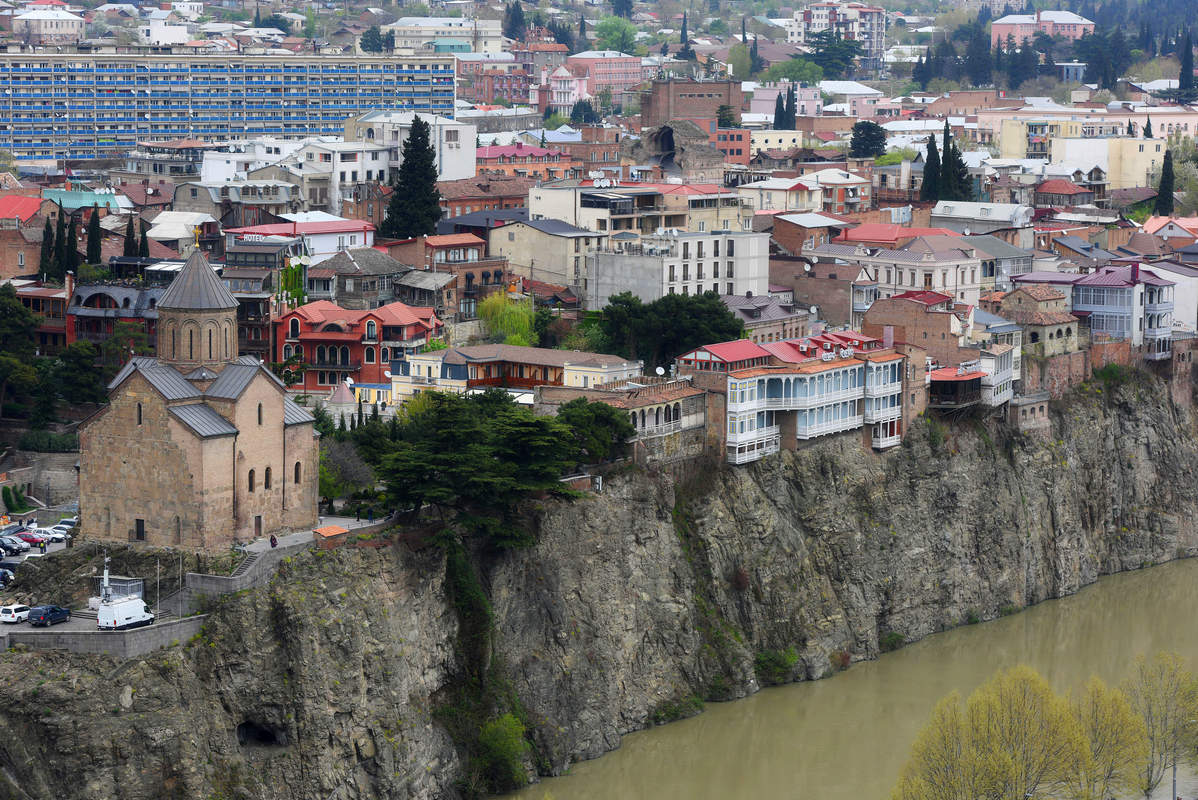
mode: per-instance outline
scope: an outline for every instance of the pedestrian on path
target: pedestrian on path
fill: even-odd
[[[272,549],[278,547],[278,540],[276,535],[273,533],[270,537],[270,545]]]
[[[46,542],[44,539],[38,542],[39,549],[42,554],[46,554]]]
[[[360,505],[357,509],[356,514],[356,521],[360,522],[361,520],[361,512]]]
[[[372,506],[369,510],[369,523],[373,525],[374,519],[374,510]]]

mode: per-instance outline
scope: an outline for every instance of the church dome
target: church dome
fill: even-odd
[[[237,308],[238,302],[214,271],[200,251],[196,250],[191,255],[179,273],[159,299],[157,305],[160,310],[165,309],[200,311],[211,311]]]

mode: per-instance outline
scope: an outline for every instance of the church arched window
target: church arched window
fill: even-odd
[[[143,421],[142,416],[143,416],[142,411],[142,404],[138,402],[136,412],[137,410],[137,425],[141,426]]]
[[[294,465],[294,478],[293,482],[296,484],[299,484],[301,479],[301,461],[296,461]]]
[[[252,493],[255,491],[255,470],[251,469],[248,473],[248,481],[247,479],[248,491]]]
[[[263,424],[263,407],[260,402],[257,406],[257,421],[260,426]],[[269,475],[269,468],[267,473]]]
[[[269,490],[271,487],[271,483],[272,471],[270,467],[266,467],[264,471],[264,481],[263,483],[264,489]]]

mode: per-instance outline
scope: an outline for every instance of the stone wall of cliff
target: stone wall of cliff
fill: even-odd
[[[742,697],[767,682],[818,678],[908,640],[1075,591],[1100,575],[1198,553],[1198,444],[1190,411],[1173,406],[1163,386],[1146,377],[1118,385],[1091,384],[1054,411],[1052,436],[1028,440],[980,420],[919,424],[901,448],[881,455],[861,450],[859,437],[830,438],[742,469],[699,464],[681,479],[634,471],[607,479],[604,494],[542,505],[530,514],[539,539],[532,549],[498,555],[474,553],[470,559],[493,621],[486,654],[471,651],[477,643],[440,549],[396,547],[308,553],[284,563],[270,587],[225,599],[197,639],[135,662],[29,652],[0,653],[0,773],[12,797],[307,799],[454,797],[470,784],[467,751],[449,735],[462,695],[478,677],[480,658],[526,722],[534,748],[528,770],[554,773],[618,746],[621,734],[695,710],[698,700]]]

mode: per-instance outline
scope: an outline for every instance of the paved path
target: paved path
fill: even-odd
[[[337,516],[320,516],[316,527],[335,525],[351,530],[368,526],[384,521],[385,517],[376,516],[373,524],[367,517],[360,520],[354,518]],[[279,547],[313,541],[313,535],[311,531],[303,531],[278,537]],[[271,549],[269,537],[253,541],[244,547],[247,552],[264,552]]]

